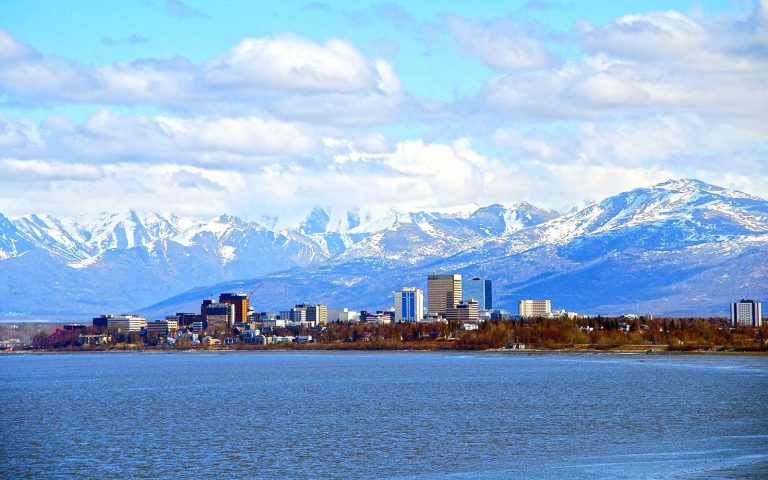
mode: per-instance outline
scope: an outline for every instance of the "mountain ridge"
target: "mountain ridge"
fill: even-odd
[[[497,291],[494,295],[504,307],[513,308],[519,298],[553,298],[554,306],[581,310],[585,313],[626,313],[631,310],[647,313],[700,314],[726,314],[725,307],[736,297],[766,295],[768,287],[768,200],[692,180],[668,182],[621,193],[572,213],[519,230],[513,236],[495,237],[442,257],[424,258],[422,262],[410,265],[383,260],[381,255],[350,258],[339,257],[311,271],[321,288],[313,288],[302,280],[308,272],[282,273],[259,279],[261,292],[254,295],[256,304],[269,305],[269,291],[279,290],[286,300],[297,296],[289,285],[298,284],[311,289],[310,298],[338,306],[382,307],[388,305],[389,292],[404,285],[414,285],[425,289],[426,275],[433,272],[455,272],[494,279]],[[181,296],[144,309],[148,313],[175,305],[192,305],[192,298]],[[349,295],[332,287],[333,283],[354,285],[355,295]],[[366,285],[380,283],[383,276],[389,282],[379,288]],[[225,289],[237,286],[230,283],[213,287]],[[238,284],[247,289],[251,282],[241,280]]]
[[[726,300],[705,294],[706,283],[719,284],[714,272],[728,275],[728,260],[753,276],[752,286],[732,283],[721,288],[738,294],[751,288],[761,295],[768,290],[759,262],[768,247],[768,202],[761,198],[686,178],[620,193],[565,215],[524,203],[469,206],[447,211],[404,213],[391,208],[375,219],[354,208],[340,213],[317,207],[295,228],[283,229],[225,214],[204,221],[167,214],[131,211],[84,216],[31,215],[0,218],[0,282],[7,294],[0,294],[0,317],[76,316],[140,308],[149,315],[161,316],[160,305],[186,310],[199,304],[198,290],[215,291],[260,283],[254,302],[266,308],[307,300],[372,308],[386,307],[391,291],[405,285],[424,286],[426,274],[441,270],[493,278],[499,291],[493,296],[510,309],[521,296],[555,296],[556,305],[589,312],[655,305],[659,314],[670,310],[676,292],[690,291],[693,297],[707,299],[673,311],[708,312]],[[25,302],[18,292],[43,289],[51,297],[45,309]],[[622,277],[627,291],[617,291],[605,278]],[[330,222],[341,215],[350,220],[342,226]],[[670,281],[653,280],[656,275],[665,275]],[[645,283],[635,272],[646,272]]]
[[[0,284],[33,290],[44,288],[52,293],[50,309],[43,312],[15,297],[2,298],[0,315],[13,317],[51,315],[58,311],[63,315],[92,312],[92,302],[84,302],[84,296],[102,297],[105,309],[130,309],[187,290],[191,287],[279,272],[293,268],[307,268],[327,262],[338,257],[376,233],[362,232],[372,225],[386,225],[382,231],[417,228],[422,234],[424,244],[431,244],[431,224],[448,223],[466,233],[464,237],[453,236],[444,228],[443,247],[456,252],[458,243],[471,236],[474,242],[495,234],[485,223],[492,222],[497,229],[512,231],[521,226],[510,223],[520,217],[533,221],[542,216],[553,217],[556,213],[529,206],[497,207],[496,217],[472,219],[466,210],[434,212],[416,211],[405,214],[392,210],[379,219],[373,219],[368,212],[366,220],[350,229],[335,231],[323,223],[321,228],[307,228],[307,221],[292,229],[271,229],[263,223],[224,214],[206,220],[194,219],[166,213],[127,211],[75,216],[59,216],[36,214],[1,219],[0,242]],[[324,216],[316,208],[309,216]]]

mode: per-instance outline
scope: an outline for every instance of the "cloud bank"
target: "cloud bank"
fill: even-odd
[[[451,13],[432,23],[414,18],[398,4],[383,4],[371,13],[397,26],[396,31],[422,39],[441,28],[443,40],[430,45],[444,55],[482,66],[488,73],[472,92],[444,102],[410,92],[396,48],[387,60],[366,55],[366,47],[344,38],[310,39],[295,32],[244,38],[209,58],[193,61],[184,56],[133,59],[98,65],[47,54],[0,28],[0,104],[16,113],[0,115],[0,212],[8,215],[27,213],[69,213],[126,207],[205,214],[229,212],[252,218],[280,214],[297,221],[314,206],[425,209],[476,203],[525,201],[562,210],[574,204],[673,177],[695,177],[763,196],[768,170],[768,7],[758,3],[750,15],[739,17],[669,11],[629,13],[599,26],[576,20],[571,32],[555,32],[517,11],[500,18],[467,18]],[[181,2],[166,2],[167,11],[180,19],[205,18]],[[110,38],[110,45],[147,42],[142,36]],[[333,14],[334,8],[311,3],[304,11]],[[531,1],[530,11],[542,11],[563,6]],[[47,111],[43,118],[18,113]],[[70,115],[77,107],[89,112],[84,115]]]

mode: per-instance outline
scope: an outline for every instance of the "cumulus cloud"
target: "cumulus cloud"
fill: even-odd
[[[332,39],[320,44],[287,33],[276,37],[244,39],[227,52],[200,65],[195,64],[182,57],[167,59],[144,59],[92,67],[57,57],[20,54],[23,46],[7,34],[5,53],[10,60],[0,70],[0,91],[10,103],[29,105],[47,105],[60,102],[111,105],[151,105],[167,107],[179,111],[209,112],[237,110],[255,112],[269,110],[273,114],[323,123],[386,122],[394,118],[403,101],[403,95],[398,77],[391,64],[383,60],[368,59],[350,43],[340,39]],[[0,48],[4,42],[0,34]]]
[[[194,216],[212,216],[228,211],[233,193],[246,191],[246,186],[241,175],[235,172],[201,169],[193,167],[170,164],[142,165],[129,163],[104,165],[64,164],[53,161],[18,161],[5,159],[0,161],[0,166],[11,165],[20,178],[29,174],[35,181],[20,182],[0,177],[0,183],[7,195],[0,197],[0,212],[9,215],[30,213],[28,205],[35,205],[34,212],[57,214],[92,213],[99,211],[122,211],[128,208],[150,211],[170,212]]]
[[[362,151],[357,148],[384,148],[376,138],[362,138],[357,142],[337,141],[328,143],[335,157],[319,160],[300,156],[275,160],[235,171],[210,165],[204,168],[165,162],[141,164],[123,162],[100,165],[51,161],[4,159],[0,166],[15,173],[1,181],[8,195],[0,204],[0,211],[9,214],[19,213],[20,206],[34,199],[37,211],[58,211],[62,208],[85,210],[133,207],[152,210],[159,208],[182,212],[197,209],[197,213],[233,212],[251,218],[279,214],[298,219],[320,201],[341,211],[354,205],[364,208],[435,208],[468,203],[476,200],[490,189],[501,189],[511,178],[508,169],[494,161],[475,152],[468,140],[459,140],[450,144],[429,144],[419,141],[398,143],[392,150],[381,152]],[[27,175],[46,182],[16,180]],[[206,202],[200,203],[200,194],[205,195]],[[9,205],[9,198],[16,200],[13,206]]]
[[[526,30],[516,23],[509,19],[504,19],[481,23],[468,21],[460,17],[451,15],[446,17],[446,25],[452,33],[464,53],[479,60],[490,67],[501,70],[522,70],[543,68],[553,63],[554,56],[545,46],[534,37],[530,29]]]
[[[507,127],[496,129],[491,136],[492,142],[516,158],[553,163],[567,163],[580,159],[601,164],[618,164],[635,167],[640,166],[651,166],[659,162],[674,163],[680,158],[687,167],[718,166],[713,157],[730,158],[739,152],[753,151],[758,152],[768,136],[762,127],[748,120],[716,121],[696,115],[658,115],[603,122],[586,121],[548,131]],[[708,135],[701,135],[704,130]]]
[[[14,38],[7,30],[0,28],[0,62],[17,60],[29,58],[35,56],[36,52],[30,47]]]
[[[528,118],[584,118],[631,113],[657,113],[674,112],[764,116],[768,102],[768,86],[759,72],[752,75],[734,72],[691,72],[665,69],[656,64],[647,64],[622,60],[601,53],[578,61],[569,62],[556,70],[524,76],[503,75],[487,83],[477,98],[487,106],[509,116]]]
[[[69,163],[34,159],[30,160],[22,160],[14,158],[0,158],[0,169],[3,173],[0,183],[9,182],[16,184],[20,182],[29,183],[57,181],[61,180],[90,181],[102,178],[102,172],[98,167],[80,163]]]
[[[341,211],[356,205],[363,210],[377,208],[428,209],[475,203],[526,201],[557,209],[674,177],[693,177],[759,194],[768,178],[768,80],[765,8],[760,6],[751,17],[736,19],[665,11],[626,15],[600,26],[583,23],[573,35],[582,51],[558,63],[538,27],[511,18],[479,21],[447,16],[441,20],[463,52],[499,72],[477,92],[453,103],[433,102],[408,94],[391,62],[368,57],[347,40],[311,41],[291,34],[245,39],[213,58],[196,63],[184,58],[134,60],[95,67],[36,52],[0,29],[0,99],[17,107],[27,105],[95,104],[102,110],[76,122],[60,112],[40,122],[0,118],[0,181],[5,193],[0,199],[0,213],[20,213],[132,207],[211,215],[227,211],[251,218],[279,214],[301,219],[314,205],[325,205]],[[420,21],[385,3],[374,12],[400,24]],[[148,105],[162,113],[142,114],[109,111],[112,105]]]
[[[752,32],[747,31],[732,22],[728,23],[711,18],[698,21],[675,10],[623,16],[603,26],[586,29],[580,39],[588,51],[597,52],[604,52],[617,57],[639,61],[680,67],[695,70],[729,72],[761,70],[765,68],[765,58],[760,59],[743,53],[750,51],[755,39]]]
[[[349,92],[369,89],[375,86],[377,76],[373,67],[353,45],[342,40],[332,39],[321,45],[293,35],[284,35],[274,38],[245,39],[223,55],[209,62],[204,68],[206,80],[212,84],[234,86],[244,88],[282,90],[296,90],[312,92]]]
[[[0,115],[0,147],[8,151],[14,149],[27,149],[41,147],[45,142],[36,123],[26,120],[22,120],[14,122],[7,120]]]
[[[66,148],[75,155],[104,162],[131,161],[144,162],[173,160],[186,163],[209,165],[250,165],[261,162],[267,157],[305,154],[315,149],[319,144],[314,134],[307,128],[273,119],[249,116],[232,118],[202,117],[185,118],[164,116],[150,117],[136,117],[117,114],[107,111],[101,111],[75,127],[69,135],[62,135],[58,147]]]

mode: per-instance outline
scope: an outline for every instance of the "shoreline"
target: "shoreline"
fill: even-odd
[[[62,350],[54,349],[18,350],[0,353],[0,357],[4,355],[39,355],[62,354],[95,354],[118,353],[130,354],[149,353],[158,354],[191,353],[261,353],[276,352],[280,353],[293,352],[301,353],[312,352],[329,352],[406,353],[456,353],[465,354],[469,353],[486,354],[538,355],[547,354],[586,354],[599,355],[603,354],[622,355],[650,355],[657,356],[696,355],[719,356],[768,356],[768,351],[725,351],[695,350],[687,351],[652,349],[518,349],[493,348],[481,350],[477,349],[452,349],[396,348],[320,348],[293,347],[289,348],[190,348],[183,349],[167,348],[107,349]]]

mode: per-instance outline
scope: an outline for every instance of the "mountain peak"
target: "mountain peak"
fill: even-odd
[[[743,192],[738,190],[725,188],[717,185],[710,184],[700,180],[691,178],[683,178],[681,179],[674,179],[663,182],[647,188],[651,190],[663,190],[671,192],[675,192],[692,194],[699,193],[714,195],[726,198],[737,198],[757,200],[764,200],[760,198]]]
[[[330,209],[315,207],[312,210],[299,227],[300,232],[306,235],[325,233],[331,220]]]

